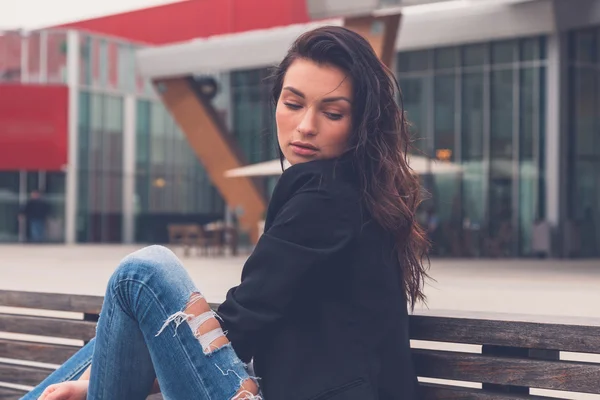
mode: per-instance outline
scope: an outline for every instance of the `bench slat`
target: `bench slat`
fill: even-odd
[[[477,354],[462,353],[445,351],[413,349],[413,356],[418,376],[433,378],[531,387],[537,388],[600,394],[600,364],[565,361],[548,361],[488,356]]]
[[[15,333],[19,333],[72,339],[89,340],[95,336],[95,322],[44,317],[7,314],[0,314],[0,331]]]
[[[18,360],[30,361],[54,364],[61,364],[77,352],[81,348],[77,346],[60,345],[22,341],[0,339],[0,357]]]
[[[526,322],[506,321],[422,316],[411,316],[410,327],[411,339],[430,341],[473,344],[484,344],[517,347],[576,352],[600,353],[600,328],[593,326],[546,324]]]
[[[477,400],[519,400],[523,399],[536,400],[557,400],[554,398],[530,395],[522,395],[506,393],[497,393],[486,391],[479,389],[452,386],[427,383],[420,383],[420,392],[422,400],[462,400],[466,399]]]
[[[15,389],[0,387],[0,400],[19,400],[25,393],[24,391],[20,391]]]
[[[15,384],[33,386],[37,385],[53,372],[53,370],[33,367],[10,364],[4,363],[0,363],[0,381]]]
[[[6,388],[0,387],[0,400],[20,400],[26,393],[26,391],[17,390],[17,389]],[[148,397],[147,400],[163,400],[162,394],[154,394]]]
[[[78,312],[92,314],[99,314],[102,306],[103,296],[71,295],[67,294],[39,293],[18,291],[0,290],[0,306],[39,309],[59,311]]]

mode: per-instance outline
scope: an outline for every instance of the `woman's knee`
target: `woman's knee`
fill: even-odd
[[[174,253],[166,247],[157,245],[153,245],[141,249],[130,254],[123,259],[111,277],[111,283],[117,283],[126,280],[134,280],[144,282],[148,281],[152,277],[156,277],[160,279],[175,275],[181,270],[183,272],[183,267],[180,261]]]

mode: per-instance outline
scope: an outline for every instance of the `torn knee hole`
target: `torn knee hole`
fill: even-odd
[[[229,343],[229,342],[221,328],[219,328],[205,334],[196,336],[198,339],[206,355],[223,347]]]
[[[200,293],[193,293],[190,297],[185,309],[170,316],[156,335],[158,337],[171,322],[175,323],[175,336],[177,333],[177,329],[183,322],[187,321],[194,335],[199,341],[205,354],[209,354],[214,351],[219,349],[230,342],[225,335],[217,318],[218,316],[210,307],[204,298]]]
[[[196,293],[191,294],[186,307],[185,312],[189,314],[198,315],[207,312],[211,310],[209,304],[201,293]]]
[[[161,328],[155,336],[159,336],[171,323],[175,323],[175,335],[177,334],[177,330],[182,323],[187,321],[194,335],[200,342],[206,355],[226,345],[230,342],[226,337],[217,318],[218,316],[210,307],[202,294],[198,293],[193,293],[190,297],[185,309],[172,315],[166,320]]]
[[[210,308],[204,299],[205,307],[198,301],[194,303],[201,308],[203,312],[199,314],[192,313],[189,306],[185,311],[191,315],[188,323],[195,336],[199,341],[206,355],[207,354],[218,349],[229,343],[229,342],[224,333],[219,322],[216,318],[216,314]]]
[[[255,381],[251,379],[248,379],[241,383],[241,387],[236,394],[231,400],[263,400],[258,394],[259,393],[258,386]]]

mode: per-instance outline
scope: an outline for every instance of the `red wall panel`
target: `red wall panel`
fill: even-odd
[[[60,26],[92,31],[128,39],[134,41],[152,44],[165,44],[220,34],[267,28],[305,22],[309,21],[305,0],[186,0],[170,4],[99,18],[82,21]]]
[[[19,33],[9,32],[10,33],[0,34],[0,81],[20,81],[21,77],[21,36]]]
[[[306,0],[288,0],[284,1],[278,0],[260,0],[256,1],[238,0],[234,0],[233,15],[233,27],[232,32],[241,32],[251,30],[268,28],[278,26],[283,26],[298,23],[304,23],[310,21],[306,9]]]
[[[67,86],[9,85],[0,85],[0,170],[60,170],[67,164],[68,150],[68,90]]]

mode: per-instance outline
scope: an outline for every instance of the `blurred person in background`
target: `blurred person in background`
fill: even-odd
[[[41,243],[45,241],[46,237],[46,228],[47,220],[50,214],[50,205],[42,196],[41,192],[35,190],[31,192],[30,197],[22,208],[19,215],[19,220],[25,222],[27,229],[29,241],[33,243]]]
[[[415,214],[420,201],[421,188],[407,161],[410,137],[401,102],[397,102],[398,85],[390,70],[383,65],[367,41],[358,34],[342,27],[322,27],[299,36],[274,74],[273,98],[280,157],[291,164],[278,181],[266,215],[265,231],[244,266],[240,285],[231,289],[217,311],[213,311],[172,251],[160,246],[147,247],[126,257],[109,281],[95,338],[23,399],[64,400],[143,400],[153,390],[172,400],[202,399],[335,400],[417,399],[418,384],[410,349],[408,320],[409,309],[426,298],[422,290],[428,273],[425,265],[429,244]]]

